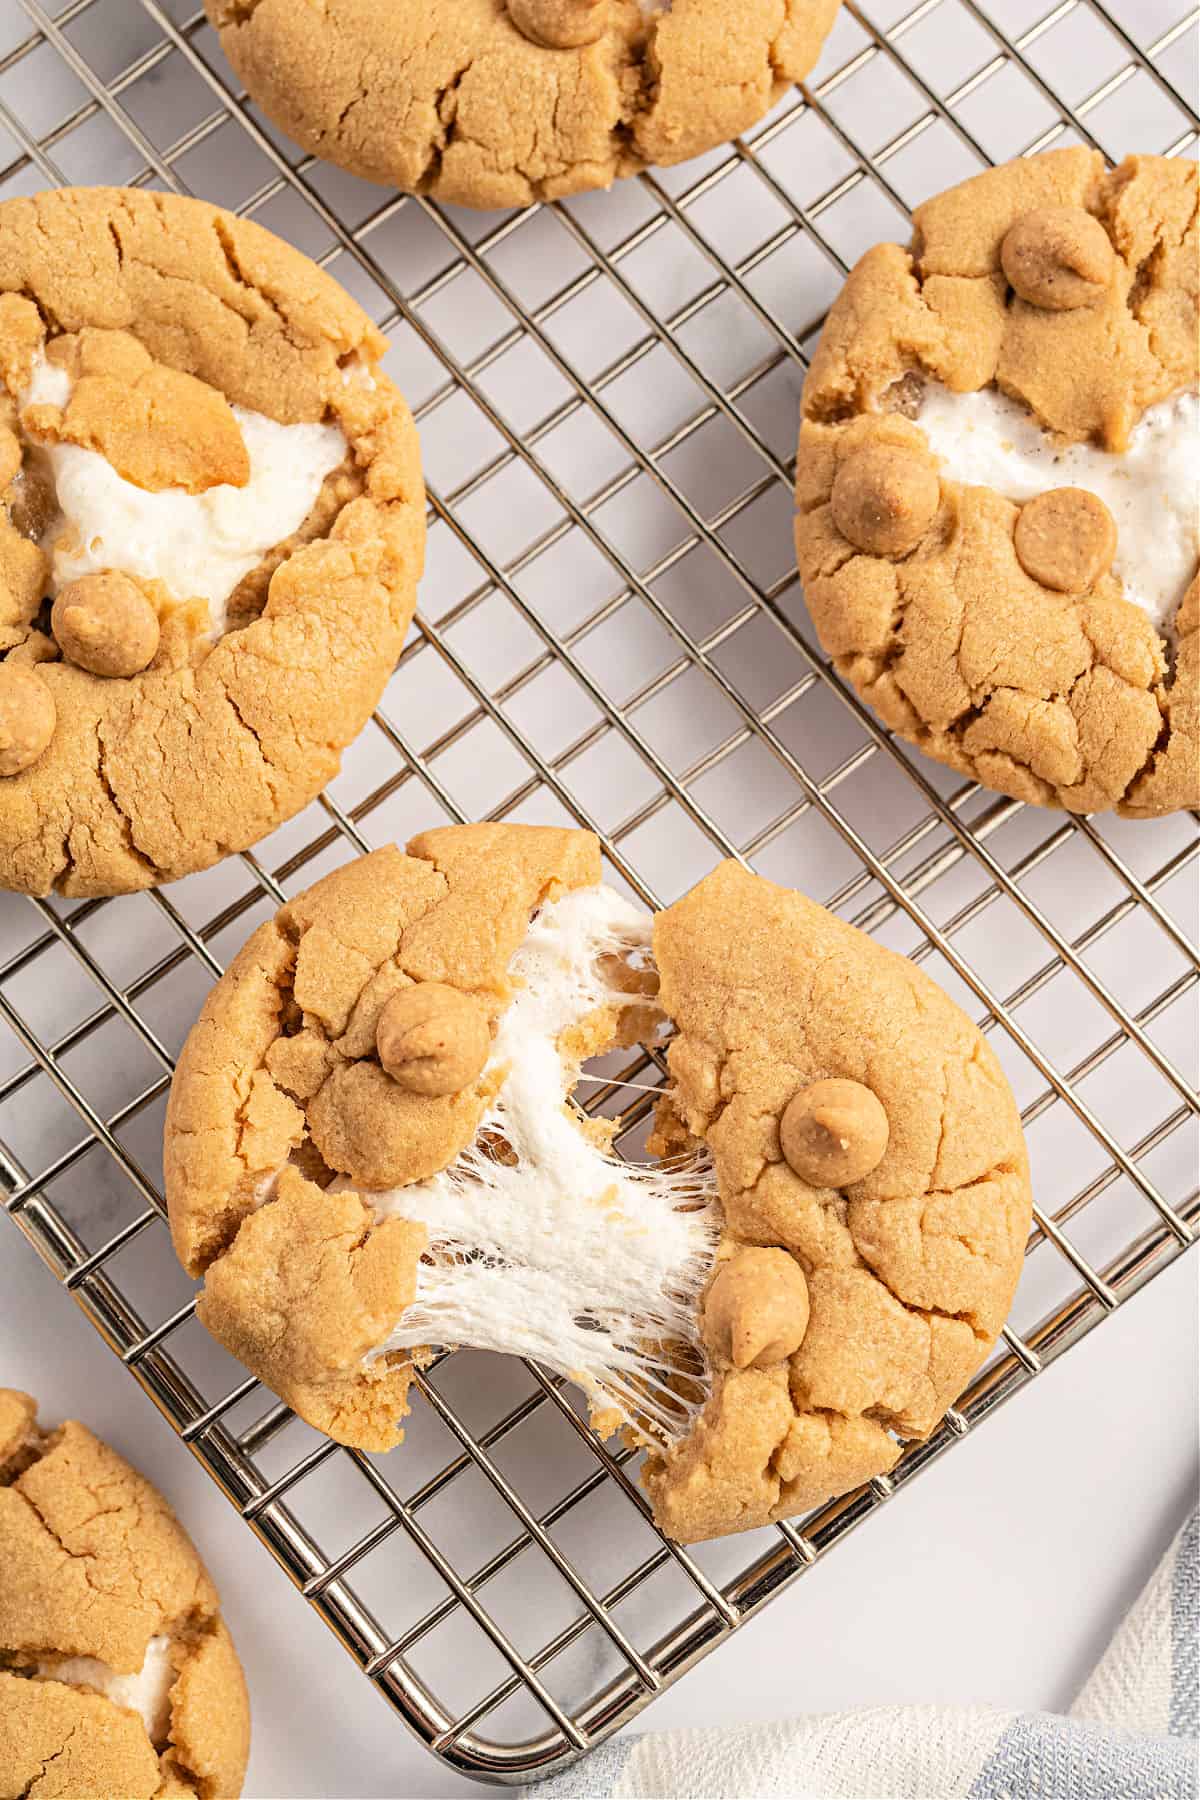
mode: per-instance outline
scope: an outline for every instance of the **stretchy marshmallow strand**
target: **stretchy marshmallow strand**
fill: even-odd
[[[623,1161],[596,1137],[567,1100],[579,1066],[562,1042],[605,1007],[646,1006],[637,964],[649,949],[650,919],[605,887],[572,892],[538,912],[512,966],[514,997],[499,1019],[488,1065],[501,1083],[473,1141],[449,1167],[426,1181],[367,1197],[379,1220],[400,1217],[425,1224],[430,1239],[418,1273],[416,1296],[377,1355],[452,1343],[529,1356],[584,1386],[594,1405],[669,1442],[685,1429],[698,1408],[679,1391],[682,1382],[695,1393],[699,1345],[699,1303],[713,1265],[719,1229],[715,1176],[707,1153],[684,1156],[673,1164],[640,1166]],[[420,1000],[421,985],[394,996],[383,1017],[400,1001]]]

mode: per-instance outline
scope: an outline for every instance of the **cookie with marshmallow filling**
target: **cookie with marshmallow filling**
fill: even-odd
[[[979,175],[916,209],[912,246],[878,245],[859,261],[831,311],[805,385],[797,480],[799,565],[816,630],[836,666],[893,730],[939,760],[999,792],[1040,805],[1150,817],[1200,805],[1200,398],[1197,391],[1197,170],[1188,161],[1135,156],[1109,171],[1098,154],[1081,147],[1047,152]]]
[[[327,0],[319,7],[280,0],[206,0],[208,15],[239,78],[266,113],[305,149],[370,180],[475,208],[515,207],[602,187],[649,166],[674,164],[705,152],[750,128],[814,66],[839,0],[438,0]]]
[[[413,1371],[435,1346],[469,1345],[533,1358],[584,1388],[597,1430],[628,1432],[647,1449],[645,1480],[659,1524],[685,1542],[794,1515],[894,1465],[904,1441],[928,1435],[998,1336],[1017,1280],[1032,1211],[1026,1156],[1013,1096],[982,1034],[922,972],[807,900],[727,863],[654,919],[603,884],[598,842],[585,832],[493,825],[443,828],[354,862],[325,878],[256,931],[211,994],[179,1060],[165,1123],[165,1171],[172,1232],[181,1262],[204,1281],[197,1312],[210,1331],[308,1421],[344,1443],[381,1451],[399,1442]],[[644,1164],[620,1159],[604,1122],[587,1118],[570,1098],[584,1059],[635,1040],[665,1045],[669,1075]]]
[[[387,341],[348,295],[304,257],[258,227],[200,202],[144,191],[62,190],[0,203],[0,885],[32,893],[103,894],[141,889],[188,874],[256,841],[315,797],[380,698],[413,613],[424,544],[424,498],[415,428],[405,402],[379,366]]]
[[[194,1547],[157,1491],[112,1450],[74,1420],[51,1432],[38,1427],[36,1403],[25,1394],[0,1388],[0,1793],[38,1800],[95,1800],[95,1796],[121,1796],[121,1800],[234,1800],[241,1792],[249,1745],[249,1713],[244,1679],[213,1585]]]

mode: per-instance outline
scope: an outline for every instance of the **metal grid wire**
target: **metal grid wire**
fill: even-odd
[[[1177,0],[863,0],[845,7],[816,75],[743,140],[689,165],[560,206],[478,217],[376,190],[294,153],[235,92],[213,36],[192,0],[0,0],[0,197],[66,181],[117,181],[203,194],[291,237],[351,288],[391,337],[389,365],[415,404],[429,472],[430,562],[421,618],[374,720],[322,800],[251,853],[162,893],[101,903],[9,902],[0,910],[0,1160],[8,1213],[417,1736],[461,1771],[506,1782],[553,1771],[615,1730],[1191,1243],[1197,1214],[1194,1087],[1197,953],[1189,938],[1199,836],[1192,816],[1138,825],[1052,816],[979,791],[898,746],[839,684],[816,647],[792,564],[789,493],[799,385],[823,312],[850,261],[872,240],[905,236],[910,205],[992,160],[1082,139],[1116,159],[1129,148],[1195,153],[1196,12]],[[405,1447],[385,1460],[344,1450],[310,1432],[206,1338],[163,1226],[159,1137],[174,1051],[228,955],[277,903],[347,857],[435,822],[468,816],[579,823],[600,832],[612,878],[651,905],[674,899],[720,856],[738,855],[913,956],[982,1022],[1023,1106],[1040,1203],[1016,1313],[995,1356],[934,1436],[866,1490],[798,1524],[684,1552],[650,1526],[629,1457],[592,1439],[570,1393],[536,1367],[460,1351],[424,1375]],[[620,1143],[635,1154],[661,1068],[646,1055],[600,1068],[587,1104],[621,1117]]]

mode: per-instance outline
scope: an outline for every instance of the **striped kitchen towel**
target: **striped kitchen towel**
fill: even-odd
[[[1198,1517],[1194,1514],[1168,1551],[1067,1715],[1008,1713],[989,1708],[893,1707],[726,1729],[682,1730],[621,1737],[534,1791],[538,1800],[751,1800],[758,1796],[792,1800],[1195,1800],[1197,1791],[1200,1576]]]

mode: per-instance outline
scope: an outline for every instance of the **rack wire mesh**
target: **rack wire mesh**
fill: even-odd
[[[481,217],[382,192],[297,154],[245,102],[193,0],[0,0],[0,198],[61,182],[103,180],[200,193],[282,232],[341,278],[384,328],[422,431],[429,481],[430,563],[420,619],[375,719],[322,799],[253,852],[164,892],[111,902],[9,902],[0,913],[0,1169],[7,1212],[377,1687],[432,1752],[473,1776],[509,1783],[557,1770],[617,1729],[1190,1245],[1200,1211],[1196,1179],[1196,817],[1134,825],[1045,814],[965,785],[892,740],[837,681],[816,646],[792,563],[790,484],[799,384],[825,308],[849,263],[872,240],[906,235],[909,207],[988,162],[1068,142],[1194,155],[1197,11],[1176,0],[862,0],[845,6],[815,76],[745,138],[689,165],[562,205]],[[632,1457],[592,1438],[570,1392],[535,1366],[459,1351],[425,1373],[404,1449],[381,1459],[323,1441],[232,1363],[199,1328],[163,1222],[159,1136],[174,1054],[222,962],[277,903],[344,859],[436,822],[468,816],[579,823],[600,833],[612,878],[650,905],[672,900],[720,856],[738,855],[914,957],[979,1019],[1006,1066],[1024,1113],[1039,1204],[1017,1308],[996,1354],[930,1441],[910,1449],[892,1475],[796,1524],[684,1552],[649,1522]],[[587,1105],[620,1117],[619,1144],[635,1155],[661,1067],[646,1053],[594,1070]]]

